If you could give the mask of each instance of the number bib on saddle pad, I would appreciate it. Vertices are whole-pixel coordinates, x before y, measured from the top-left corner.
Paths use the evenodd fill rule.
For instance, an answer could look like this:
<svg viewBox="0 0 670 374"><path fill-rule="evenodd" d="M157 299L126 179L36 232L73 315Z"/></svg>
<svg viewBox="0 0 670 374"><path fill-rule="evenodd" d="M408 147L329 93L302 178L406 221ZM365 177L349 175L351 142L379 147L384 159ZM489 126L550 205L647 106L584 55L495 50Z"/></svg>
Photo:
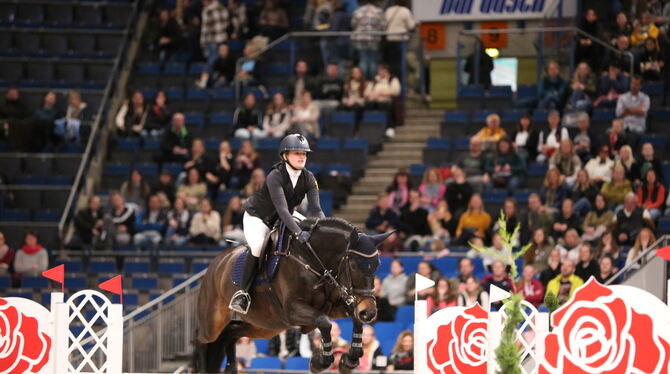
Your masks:
<svg viewBox="0 0 670 374"><path fill-rule="evenodd" d="M273 254L271 255L267 255L266 250L274 251L276 248L276 251L282 253L286 251L285 244L285 227L282 223L278 229L279 233L277 236L278 244L275 248L274 243L270 243L269 248L267 242L263 254L267 259L261 266L262 267L255 278L254 285L259 285L269 283L275 276L281 256ZM232 278L232 283L236 286L240 286L244 264L247 256L251 255L249 249L245 249L238 257L233 265Z"/></svg>

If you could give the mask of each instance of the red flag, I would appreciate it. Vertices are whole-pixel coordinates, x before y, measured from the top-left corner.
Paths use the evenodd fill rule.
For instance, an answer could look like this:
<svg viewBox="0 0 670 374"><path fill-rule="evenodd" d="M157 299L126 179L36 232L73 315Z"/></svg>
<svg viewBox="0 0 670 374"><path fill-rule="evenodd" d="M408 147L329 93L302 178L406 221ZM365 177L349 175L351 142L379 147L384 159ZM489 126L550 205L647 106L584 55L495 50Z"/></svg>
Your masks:
<svg viewBox="0 0 670 374"><path fill-rule="evenodd" d="M670 261L670 246L666 246L666 247L659 249L656 253L656 255L665 259L668 261Z"/></svg>
<svg viewBox="0 0 670 374"><path fill-rule="evenodd" d="M118 275L100 284L99 283L99 288L103 290L111 292L115 294L120 295L121 304L123 304L122 285L122 276Z"/></svg>
<svg viewBox="0 0 670 374"><path fill-rule="evenodd" d="M42 276L53 281L57 282L61 284L61 292L65 291L64 290L64 265L62 264L60 265L55 267L47 270L42 273Z"/></svg>

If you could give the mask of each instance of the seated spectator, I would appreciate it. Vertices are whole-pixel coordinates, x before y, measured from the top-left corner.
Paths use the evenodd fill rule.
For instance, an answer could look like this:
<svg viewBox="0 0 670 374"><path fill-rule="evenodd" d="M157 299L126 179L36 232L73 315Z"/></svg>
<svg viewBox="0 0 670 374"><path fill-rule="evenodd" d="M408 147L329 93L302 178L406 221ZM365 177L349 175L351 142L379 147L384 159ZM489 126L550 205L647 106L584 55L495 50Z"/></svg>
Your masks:
<svg viewBox="0 0 670 374"><path fill-rule="evenodd" d="M280 139L283 138L290 125L291 114L287 104L282 93L278 92L273 95L272 102L267 107L263 120L262 130L268 137Z"/></svg>
<svg viewBox="0 0 670 374"><path fill-rule="evenodd" d="M287 32L289 27L289 20L286 11L280 7L277 0L265 0L265 4L260 13L258 23L259 29L262 35L266 36L272 40L276 39Z"/></svg>
<svg viewBox="0 0 670 374"><path fill-rule="evenodd" d="M635 242L629 251L625 263L626 267L634 263L637 258L651 248L656 241L656 237L651 229L644 227L646 228L642 228L636 236ZM646 260L648 260L653 256L647 256ZM636 269L640 266L635 266ZM646 262L644 259L642 263Z"/></svg>
<svg viewBox="0 0 670 374"><path fill-rule="evenodd" d="M299 347L301 336L300 328L289 328L291 329L284 330L269 340L268 347L268 356L277 357L283 361L291 357L300 357L299 352Z"/></svg>
<svg viewBox="0 0 670 374"><path fill-rule="evenodd" d="M658 39L660 32L659 28L654 24L651 14L647 11L643 11L639 16L639 19L636 19L633 23L633 32L630 37L630 41L633 47L637 47L642 45L646 40L650 38L655 41Z"/></svg>
<svg viewBox="0 0 670 374"><path fill-rule="evenodd" d="M612 170L614 166L614 162L610 158L610 147L607 145L602 145L599 149L598 156L588 161L584 168L590 177L590 180L598 186L602 186L602 184L611 181L612 174Z"/></svg>
<svg viewBox="0 0 670 374"><path fill-rule="evenodd" d="M599 79L598 86L597 98L594 103L594 107L601 108L615 108L617 101L619 95L627 91L629 84L629 77L625 74L621 72L621 67L615 62L611 62L608 67L607 72L602 75Z"/></svg>
<svg viewBox="0 0 670 374"><path fill-rule="evenodd" d="M37 132L36 137L39 137L39 140L44 142L52 136L52 130L55 131L54 126L54 122L60 115L58 110L56 107L57 97L54 92L49 92L43 97L43 102L41 107L35 110L32 117L35 131Z"/></svg>
<svg viewBox="0 0 670 374"><path fill-rule="evenodd" d="M217 56L212 65L207 67L207 69L200 74L200 79L196 82L196 86L203 89L209 87L222 87L232 83L235 76L236 62L234 57L230 55L228 45L224 44L220 44L218 47Z"/></svg>
<svg viewBox="0 0 670 374"><path fill-rule="evenodd" d="M475 304L479 304L482 308L486 308L488 304L489 300L489 296L488 292L483 289L481 284L474 275L470 275L465 278L465 285L463 291L461 291L458 297L458 301L457 305L460 307L470 307Z"/></svg>
<svg viewBox="0 0 670 374"><path fill-rule="evenodd" d="M569 101L570 108L576 110L589 110L596 96L596 92L597 86L596 77L588 63L582 62L576 66L571 83L571 95Z"/></svg>
<svg viewBox="0 0 670 374"><path fill-rule="evenodd" d="M560 117L560 113L556 110L550 110L547 119L549 126L549 130L542 130L539 135L537 147L538 152L537 161L542 163L549 159L559 147L561 139L568 139L569 135L567 129L560 125L561 118Z"/></svg>
<svg viewBox="0 0 670 374"><path fill-rule="evenodd" d="M365 95L368 83L365 79L359 66L354 66L351 70L350 74L344 84L342 99L341 109L354 111L355 116L356 129L357 131L363 116L364 108L366 104L366 99Z"/></svg>
<svg viewBox="0 0 670 374"><path fill-rule="evenodd" d="M166 9L162 9L159 13L158 33L155 44L156 48L159 53L159 60L163 63L172 60L174 55L181 48L182 38L182 31L178 23L175 18L171 16L170 12Z"/></svg>
<svg viewBox="0 0 670 374"><path fill-rule="evenodd" d="M615 22L611 25L609 33L609 38L610 44L615 45L619 37L623 36L627 38L632 34L633 30L632 24L629 21L627 16L625 12L621 11L615 16Z"/></svg>
<svg viewBox="0 0 670 374"><path fill-rule="evenodd" d="M243 187L243 193L245 197L249 197L253 195L257 191L262 188L265 181L266 176L264 170L259 168L257 168L252 171L251 176L248 183Z"/></svg>
<svg viewBox="0 0 670 374"><path fill-rule="evenodd" d="M391 261L390 270L390 274L384 278L381 287L381 295L386 298L390 304L395 307L404 305L406 301L406 289L408 277L404 272L404 267L402 263L398 258Z"/></svg>
<svg viewBox="0 0 670 374"><path fill-rule="evenodd" d="M7 131L8 127L7 123L17 119L23 119L29 117L30 113L20 96L19 88L15 87L9 87L7 90L4 103L0 108L0 118L7 120L3 126L5 131Z"/></svg>
<svg viewBox="0 0 670 374"><path fill-rule="evenodd" d="M612 227L614 217L614 213L608 208L606 199L600 192L595 196L593 208L587 213L582 226L583 231L582 240L590 242L599 239L602 235L604 233Z"/></svg>
<svg viewBox="0 0 670 374"><path fill-rule="evenodd" d="M400 238L397 232L390 229L386 232L391 232L390 236L383 242L378 246L378 251L379 249L380 256L395 256L396 252L401 252L405 250L404 242Z"/></svg>
<svg viewBox="0 0 670 374"><path fill-rule="evenodd" d="M289 82L289 88L287 97L289 102L293 105L298 103L304 91L310 91L314 90L314 84L312 80L308 74L309 70L308 63L304 60L299 60L296 62L294 76L293 80Z"/></svg>
<svg viewBox="0 0 670 374"><path fill-rule="evenodd" d="M243 40L245 39L249 31L249 27L248 23L247 12L245 5L241 0L229 0L227 9L229 14L230 24L231 25L228 30L230 39L234 40L238 39Z"/></svg>
<svg viewBox="0 0 670 374"><path fill-rule="evenodd" d="M10 270L12 266L14 257L14 251L7 244L5 238L4 233L0 232L0 276L9 274Z"/></svg>
<svg viewBox="0 0 670 374"><path fill-rule="evenodd" d="M543 229L545 233L549 232L551 230L552 216L546 206L543 206L540 197L537 193L531 193L528 198L528 209L521 217L520 221L521 225L521 230L520 241L523 243L530 241L535 230L539 228Z"/></svg>
<svg viewBox="0 0 670 374"><path fill-rule="evenodd" d="M98 244L102 237L104 224L104 214L101 207L100 197L96 195L91 195L88 199L87 207L79 211L76 216L74 222L76 233L79 238L84 245L94 245Z"/></svg>
<svg viewBox="0 0 670 374"><path fill-rule="evenodd" d="M256 36L247 42L242 52L242 60L240 67L235 76L234 81L239 83L244 88L252 86L261 85L261 80L264 71L263 62L258 54L259 51L267 45L267 39L261 36Z"/></svg>
<svg viewBox="0 0 670 374"><path fill-rule="evenodd" d="M117 114L115 121L118 134L125 137L132 136L140 136L144 128L148 113L149 112L143 95L140 91L135 91L132 96L130 103L126 100Z"/></svg>
<svg viewBox="0 0 670 374"><path fill-rule="evenodd" d="M226 30L229 24L228 17L228 10L217 0L204 0L202 3L202 10L200 23L201 27L199 43L202 48L203 54L207 60L207 65L211 66L216 58L218 45L227 41L227 35Z"/></svg>
<svg viewBox="0 0 670 374"><path fill-rule="evenodd" d="M489 114L486 118L486 126L476 133L474 136L478 138L482 143L484 150L495 150L496 146L500 140L506 136L506 133L504 129L500 127L500 116L497 114Z"/></svg>
<svg viewBox="0 0 670 374"><path fill-rule="evenodd" d="M189 238L189 232L192 215L190 211L186 207L186 203L184 197L180 197L175 199L172 209L167 212L167 226L165 236L165 243L169 245L180 246L185 245Z"/></svg>
<svg viewBox="0 0 670 374"><path fill-rule="evenodd" d="M609 204L610 203L615 209L615 211L620 208L619 205L623 204L625 196L632 191L632 185L630 181L625 178L625 170L621 164L615 164L613 168L611 181L604 183L601 189L601 192Z"/></svg>
<svg viewBox="0 0 670 374"><path fill-rule="evenodd" d="M391 75L388 66L384 64L380 64L378 68L378 73L371 82L367 84L365 96L367 109L385 111L387 114L387 123L386 136L392 139L395 135L395 127L401 124L400 118L396 118L393 104L393 100L401 94L401 86L398 78Z"/></svg>
<svg viewBox="0 0 670 374"><path fill-rule="evenodd" d="M569 194L570 198L574 201L574 210L577 215L581 217L585 216L592 208L594 203L595 197L599 192L599 190L590 179L587 171L581 168L577 173L576 181Z"/></svg>
<svg viewBox="0 0 670 374"><path fill-rule="evenodd" d="M662 52L659 48L656 40L652 38L645 39L645 45L644 50L640 56L640 70L643 78L647 81L658 81L662 79L662 74L665 58Z"/></svg>
<svg viewBox="0 0 670 374"><path fill-rule="evenodd" d="M14 271L16 275L23 276L31 276L36 277L41 275L44 271L48 269L48 251L43 246L39 244L37 234L32 231L28 231L24 237L24 244L16 253L14 260Z"/></svg>
<svg viewBox="0 0 670 374"><path fill-rule="evenodd" d="M443 199L446 191L446 187L442 180L442 176L438 168L429 168L424 174L423 181L418 190L421 196L422 207L429 212L433 212L437 207L439 201Z"/></svg>
<svg viewBox="0 0 670 374"><path fill-rule="evenodd" d="M607 131L607 138L611 156L618 156L620 149L624 146L632 144L633 140L631 135L626 132L624 128L623 121L619 119L615 119L612 121L612 125Z"/></svg>
<svg viewBox="0 0 670 374"><path fill-rule="evenodd" d="M473 239L472 242L472 247L466 254L466 256L473 259L478 257L482 259L482 263L486 271L492 272L492 265L497 259L493 256L488 253L484 253L474 248L479 247L483 246L483 241L481 245ZM494 232L491 239L491 246L486 248L490 251L502 253L504 250L502 237L499 232ZM474 238L480 240L482 238Z"/></svg>
<svg viewBox="0 0 670 374"><path fill-rule="evenodd" d="M549 282L546 288L546 294L553 293L558 300L559 305L566 303L571 298L574 291L581 287L584 283L580 277L574 274L575 270L575 261L566 258L561 265L561 273L550 281Z"/></svg>
<svg viewBox="0 0 670 374"><path fill-rule="evenodd" d="M438 311L449 307L456 306L458 295L457 290L452 288L448 279L442 277L437 281L434 292L427 297L427 306L428 316Z"/></svg>
<svg viewBox="0 0 670 374"><path fill-rule="evenodd" d="M409 200L409 194L413 187L409 177L409 175L405 169L399 169L394 176L392 184L385 190L388 195L388 207L398 214L401 208L408 204Z"/></svg>
<svg viewBox="0 0 670 374"><path fill-rule="evenodd" d="M208 172L211 172L212 168L211 161L206 153L205 145L202 139L197 138L192 141L191 151L190 154L190 158L184 165L184 170L187 171L182 173L181 180L177 182L178 185L182 184L183 180L186 176L186 172L191 169L196 169L198 172L201 180L205 180L205 177Z"/></svg>
<svg viewBox="0 0 670 374"><path fill-rule="evenodd" d="M481 195L475 193L471 198L467 209L460 217L458 226L456 230L456 235L460 243L467 243L473 236L482 238L485 237L485 232L491 223L491 216L485 211Z"/></svg>
<svg viewBox="0 0 670 374"><path fill-rule="evenodd" d="M184 113L177 113L173 114L170 128L162 134L163 135L160 146L161 150L161 162L187 162L189 155L189 150L191 149L193 137L186 127Z"/></svg>
<svg viewBox="0 0 670 374"><path fill-rule="evenodd" d="M240 337L237 341L235 346L237 359L241 359L245 363L245 367L249 367L253 359L257 357L256 345L250 338L246 337Z"/></svg>
<svg viewBox="0 0 670 374"><path fill-rule="evenodd" d="M615 240L613 231L611 229L604 232L599 241L597 249L597 258L605 255L609 255L619 263L621 253L620 248L616 240Z"/></svg>
<svg viewBox="0 0 670 374"><path fill-rule="evenodd" d="M663 167L660 159L656 158L654 148L651 143L644 143L641 148L641 159L635 162L631 170L631 173L634 177L633 182L637 185L641 184L644 180L649 169L653 169L656 173L657 179L660 181L664 181Z"/></svg>
<svg viewBox="0 0 670 374"><path fill-rule="evenodd" d="M539 101L538 108L545 109L554 109L559 110L563 107L563 103L567 92L567 84L564 79L560 75L560 69L559 64L555 61L550 61L547 66L547 73L540 81L538 85L538 97Z"/></svg>
<svg viewBox="0 0 670 374"><path fill-rule="evenodd" d="M111 233L114 245L124 246L130 244L132 237L135 232L135 218L136 212L135 205L133 204L126 203L123 196L120 192L113 192L110 199L111 203L111 224L109 228L105 228L105 230Z"/></svg>
<svg viewBox="0 0 670 374"><path fill-rule="evenodd" d="M205 175L209 189L214 195L218 195L218 191L228 189L230 186L231 177L233 172L234 158L230 144L226 139L219 144L218 155L213 166L211 171Z"/></svg>
<svg viewBox="0 0 670 374"><path fill-rule="evenodd" d="M167 97L164 91L160 90L156 94L153 105L149 109L144 129L146 132L145 136L158 139L162 136L164 131L168 128L171 116L170 110L167 105Z"/></svg>
<svg viewBox="0 0 670 374"><path fill-rule="evenodd" d="M558 245L556 246L560 251L561 257L564 259L569 259L573 261L573 263L578 261L579 257L579 248L582 243L578 231L575 229L568 229L562 239L558 239Z"/></svg>
<svg viewBox="0 0 670 374"><path fill-rule="evenodd" d="M552 228L552 237L556 240L564 235L568 230L573 229L577 230L579 233L581 230L581 218L575 214L573 207L574 207L573 202L570 198L566 198L561 205L561 210L555 215L555 219Z"/></svg>
<svg viewBox="0 0 670 374"><path fill-rule="evenodd" d="M412 332L408 330L404 330L400 334L389 358L389 364L386 369L387 371L402 370L407 370L412 371L414 368L414 337Z"/></svg>
<svg viewBox="0 0 670 374"><path fill-rule="evenodd" d="M547 267L540 273L540 280L544 288L546 289L550 281L558 276L561 272L562 265L561 258L561 254L559 248L554 248L549 254L547 263Z"/></svg>
<svg viewBox="0 0 670 374"><path fill-rule="evenodd" d="M614 43L615 51L608 51L605 58L607 65L617 65L623 70L625 74L629 75L630 73L631 64L634 60L634 56L635 52L631 49L629 36L623 35L619 35Z"/></svg>
<svg viewBox="0 0 670 374"><path fill-rule="evenodd" d="M485 164L485 170L489 177L489 183L487 183L487 188L505 188L512 191L518 188L522 185L525 174L525 166L523 161L514 150L508 138L506 137L499 140L495 151L487 160Z"/></svg>
<svg viewBox="0 0 670 374"><path fill-rule="evenodd" d="M446 242L454 238L458 224L458 220L454 214L450 210L446 200L440 200L436 210L428 215L428 224L432 232L433 238Z"/></svg>
<svg viewBox="0 0 670 374"><path fill-rule="evenodd" d="M207 199L202 199L199 204L199 211L193 215L189 231L191 244L200 245L214 245L220 240L221 234L221 221L219 212L212 209L211 202Z"/></svg>
<svg viewBox="0 0 670 374"><path fill-rule="evenodd" d="M445 195L448 206L456 219L465 211L472 195L474 193L472 185L467 180L464 171L458 165L454 165L451 167L452 179L447 184L446 193Z"/></svg>
<svg viewBox="0 0 670 374"><path fill-rule="evenodd" d="M243 219L244 211L242 207L242 201L239 196L233 196L229 201L223 216L223 239L231 241L236 245L246 242L243 230Z"/></svg>
<svg viewBox="0 0 670 374"><path fill-rule="evenodd" d="M371 232L382 233L390 229L395 228L398 217L396 213L389 208L389 203L388 194L382 192L378 197L375 207L371 209L365 224L366 229Z"/></svg>
<svg viewBox="0 0 670 374"><path fill-rule="evenodd" d="M262 114L256 107L256 99L254 94L250 92L244 97L243 106L237 108L234 113L233 122L234 127L233 132L234 137L242 139L249 139L253 138L257 139L266 137L266 135L262 129Z"/></svg>
<svg viewBox="0 0 670 374"><path fill-rule="evenodd" d="M232 175L237 181L237 186L243 187L250 181L252 172L256 169L260 167L260 158L250 141L247 140L242 142L235 158Z"/></svg>
<svg viewBox="0 0 670 374"><path fill-rule="evenodd" d="M473 275L474 269L474 265L471 258L465 257L461 257L458 262L458 274L454 277L449 280L451 284L450 288L455 290L458 293L462 293L465 289L466 282L468 278Z"/></svg>
<svg viewBox="0 0 670 374"><path fill-rule="evenodd" d="M553 154L549 160L549 168L556 168L560 173L560 181L565 184L567 188L572 188L576 180L577 174L581 169L581 159L575 154L572 142L569 138L561 139L559 149L555 152Z"/></svg>
<svg viewBox="0 0 670 374"><path fill-rule="evenodd" d="M484 185L489 183L490 181L489 175L485 171L485 167L486 159L484 154L482 151L482 144L478 137L470 137L469 150L467 155L461 156L457 163L458 167L462 169L465 174L467 182L470 183L477 192L481 192Z"/></svg>
<svg viewBox="0 0 670 374"><path fill-rule="evenodd" d="M513 148L526 164L530 160L535 160L537 157L537 150L539 138L539 132L533 128L531 121L531 116L528 114L522 114L517 131L513 133L511 137Z"/></svg>
<svg viewBox="0 0 670 374"><path fill-rule="evenodd" d="M646 171L646 177L642 185L637 189L638 205L642 207L648 211L652 220L656 221L660 217L662 212L661 210L665 201L666 191L665 187L657 178L656 172L652 167Z"/></svg>
<svg viewBox="0 0 670 374"><path fill-rule="evenodd" d="M364 325L362 332L363 356L359 360L359 366L355 369L358 371L383 370L386 368L377 366L377 357L383 356L380 343L375 336L375 330L373 326L369 325Z"/></svg>
<svg viewBox="0 0 670 374"><path fill-rule="evenodd" d="M531 242L531 245L524 255L524 263L527 265L533 265L536 273L542 273L547 268L549 261L549 257L554 247L553 239L545 233L544 229L538 228L534 230Z"/></svg>
<svg viewBox="0 0 670 374"><path fill-rule="evenodd" d="M517 212L517 206L516 201L514 197L509 197L504 200L502 209L499 213L498 216L491 226L491 232L498 232L502 226L499 223L503 217L504 226L508 233L512 233L516 229L520 222ZM513 245L516 246L518 245L518 238L514 241Z"/></svg>
<svg viewBox="0 0 670 374"><path fill-rule="evenodd" d="M630 91L623 94L618 97L616 108L616 115L623 118L624 129L638 135L645 133L646 129L646 119L650 105L650 100L648 95L641 91L642 85L642 79L638 76L633 76L630 82Z"/></svg>
<svg viewBox="0 0 670 374"><path fill-rule="evenodd" d="M599 268L597 261L595 259L595 254L590 244L584 243L580 246L579 253L579 260L576 265L575 274L581 278L584 282L588 281L590 277L597 275Z"/></svg>
<svg viewBox="0 0 670 374"><path fill-rule="evenodd" d="M553 214L559 210L563 201L567 196L569 191L565 184L561 183L560 172L555 168L549 168L546 175L543 186L540 190L540 196L548 213Z"/></svg>
<svg viewBox="0 0 670 374"><path fill-rule="evenodd" d="M326 118L330 118L330 113L339 106L343 96L343 88L344 84L340 76L338 65L332 62L327 64L326 69L326 74L317 84L314 92L315 98L314 103L320 110Z"/></svg>
<svg viewBox="0 0 670 374"><path fill-rule="evenodd" d="M161 207L165 209L169 209L172 205L175 199L176 192L172 178L172 177L168 170L162 170L159 176L158 183L152 186L150 194L155 196L156 194L159 199Z"/></svg>
<svg viewBox="0 0 670 374"><path fill-rule="evenodd" d="M424 237L430 235L430 229L428 225L428 211L421 207L421 201L419 192L415 190L411 190L409 194L409 199L407 204L401 208L399 218L397 222L397 226L401 236L406 240L406 246L415 251L422 247L424 243Z"/></svg>
<svg viewBox="0 0 670 374"><path fill-rule="evenodd" d="M506 266L503 262L499 261L494 261L491 266L492 273L485 276L482 280L482 285L485 291L486 291L490 294L491 293L490 289L491 285L496 286L506 291L511 292L514 290L515 286L512 280L510 279L506 270ZM498 302L498 306L502 305Z"/></svg>
<svg viewBox="0 0 670 374"><path fill-rule="evenodd" d="M629 192L626 196L624 201L623 208L616 213L614 220L615 224L614 231L618 244L623 245L628 245L633 244L633 240L644 227L653 227L653 223L651 216L647 210L641 207L637 206L637 197L634 192Z"/></svg>
<svg viewBox="0 0 670 374"><path fill-rule="evenodd" d="M544 288L541 282L534 277L536 273L535 268L531 263L524 266L522 276L517 284L516 288L521 293L525 300L537 308L544 301Z"/></svg>
<svg viewBox="0 0 670 374"><path fill-rule="evenodd" d="M378 276L374 276L374 295L376 300L377 308L377 321L384 321L391 322L395 321L396 307L391 305L387 297L382 294L382 282ZM404 292L403 294L403 301L404 299Z"/></svg>
<svg viewBox="0 0 670 374"><path fill-rule="evenodd" d="M636 161L633 155L632 149L629 145L625 145L620 148L619 153L619 159L615 162L622 165L625 171L625 178L632 182L635 180L633 173L633 167Z"/></svg>
<svg viewBox="0 0 670 374"><path fill-rule="evenodd" d="M161 208L158 196L153 195L149 197L147 209L139 212L137 218L139 225L136 225L136 232L134 236L134 245L141 246L151 245L156 246L162 241L165 231L167 222L167 213Z"/></svg>
<svg viewBox="0 0 670 374"><path fill-rule="evenodd" d="M589 160L596 154L601 142L600 136L592 131L590 127L590 118L587 113L580 113L578 117L578 133L573 137L574 150L575 154L579 157L583 164Z"/></svg>
<svg viewBox="0 0 670 374"><path fill-rule="evenodd" d="M348 341L344 339L341 335L341 329L339 325L335 320L331 320L331 332L330 330L332 345L333 343L333 349L343 348L347 350L349 349L350 345Z"/></svg>
<svg viewBox="0 0 670 374"><path fill-rule="evenodd" d="M207 191L207 185L200 179L200 175L196 168L192 168L187 171L187 177L186 182L178 187L176 195L184 197L188 209L193 210L197 209L202 199L206 197Z"/></svg>
<svg viewBox="0 0 670 374"><path fill-rule="evenodd" d="M130 178L122 184L120 191L126 203L135 205L137 211L144 208L151 189L149 185L144 178L138 169L133 169L130 174Z"/></svg>
<svg viewBox="0 0 670 374"><path fill-rule="evenodd" d="M290 118L291 126L289 129L289 133L298 133L310 139L318 139L320 136L320 123L319 125L320 112L319 108L312 102L312 96L309 91L305 90L299 100L292 112L291 119Z"/></svg>
<svg viewBox="0 0 670 374"><path fill-rule="evenodd" d="M614 264L614 260L611 255L606 254L601 257L599 261L599 270L595 277L595 278L599 283L604 284L612 279L618 270ZM620 283L618 279L615 278L609 285L616 285Z"/></svg>
<svg viewBox="0 0 670 374"><path fill-rule="evenodd" d="M434 286L417 292L416 289L416 274L419 274L436 282L440 276L439 271L435 270L432 264L428 261L424 260L419 263L417 268L417 272L412 274L407 278L406 291L406 304L414 304L415 297L419 300L425 300L428 296L434 292Z"/></svg>

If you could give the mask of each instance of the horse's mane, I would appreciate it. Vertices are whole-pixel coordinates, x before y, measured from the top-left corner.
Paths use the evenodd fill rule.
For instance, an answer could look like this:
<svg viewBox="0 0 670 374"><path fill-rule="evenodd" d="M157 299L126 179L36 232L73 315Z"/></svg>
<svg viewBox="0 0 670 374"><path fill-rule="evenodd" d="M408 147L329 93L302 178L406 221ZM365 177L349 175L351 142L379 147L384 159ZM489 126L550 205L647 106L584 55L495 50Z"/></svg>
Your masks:
<svg viewBox="0 0 670 374"><path fill-rule="evenodd" d="M304 220L299 224L300 228L304 230L308 230L318 221L318 225L329 228L338 229L348 233L356 229L354 225L347 221L341 218L335 217L329 217L318 219L313 217L309 217Z"/></svg>

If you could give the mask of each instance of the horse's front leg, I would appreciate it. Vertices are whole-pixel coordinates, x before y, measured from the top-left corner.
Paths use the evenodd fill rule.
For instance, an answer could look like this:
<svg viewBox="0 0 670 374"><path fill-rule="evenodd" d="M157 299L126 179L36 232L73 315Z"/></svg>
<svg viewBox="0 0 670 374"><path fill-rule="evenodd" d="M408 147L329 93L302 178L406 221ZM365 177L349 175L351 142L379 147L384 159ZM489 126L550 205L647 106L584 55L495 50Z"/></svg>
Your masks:
<svg viewBox="0 0 670 374"><path fill-rule="evenodd" d="M319 354L313 352L310 362L310 371L315 374L323 371L329 368L334 361L332 349L331 330L332 325L326 315L306 304L298 302L294 302L291 309L287 311L286 315L289 316L290 323L295 326L314 326L315 323L322 335L322 352Z"/></svg>
<svg viewBox="0 0 670 374"><path fill-rule="evenodd" d="M349 352L343 355L340 361L338 369L340 374L349 374L353 372L359 365L359 359L363 356L362 341L362 323L355 320L353 322L353 328L352 341L351 346Z"/></svg>

